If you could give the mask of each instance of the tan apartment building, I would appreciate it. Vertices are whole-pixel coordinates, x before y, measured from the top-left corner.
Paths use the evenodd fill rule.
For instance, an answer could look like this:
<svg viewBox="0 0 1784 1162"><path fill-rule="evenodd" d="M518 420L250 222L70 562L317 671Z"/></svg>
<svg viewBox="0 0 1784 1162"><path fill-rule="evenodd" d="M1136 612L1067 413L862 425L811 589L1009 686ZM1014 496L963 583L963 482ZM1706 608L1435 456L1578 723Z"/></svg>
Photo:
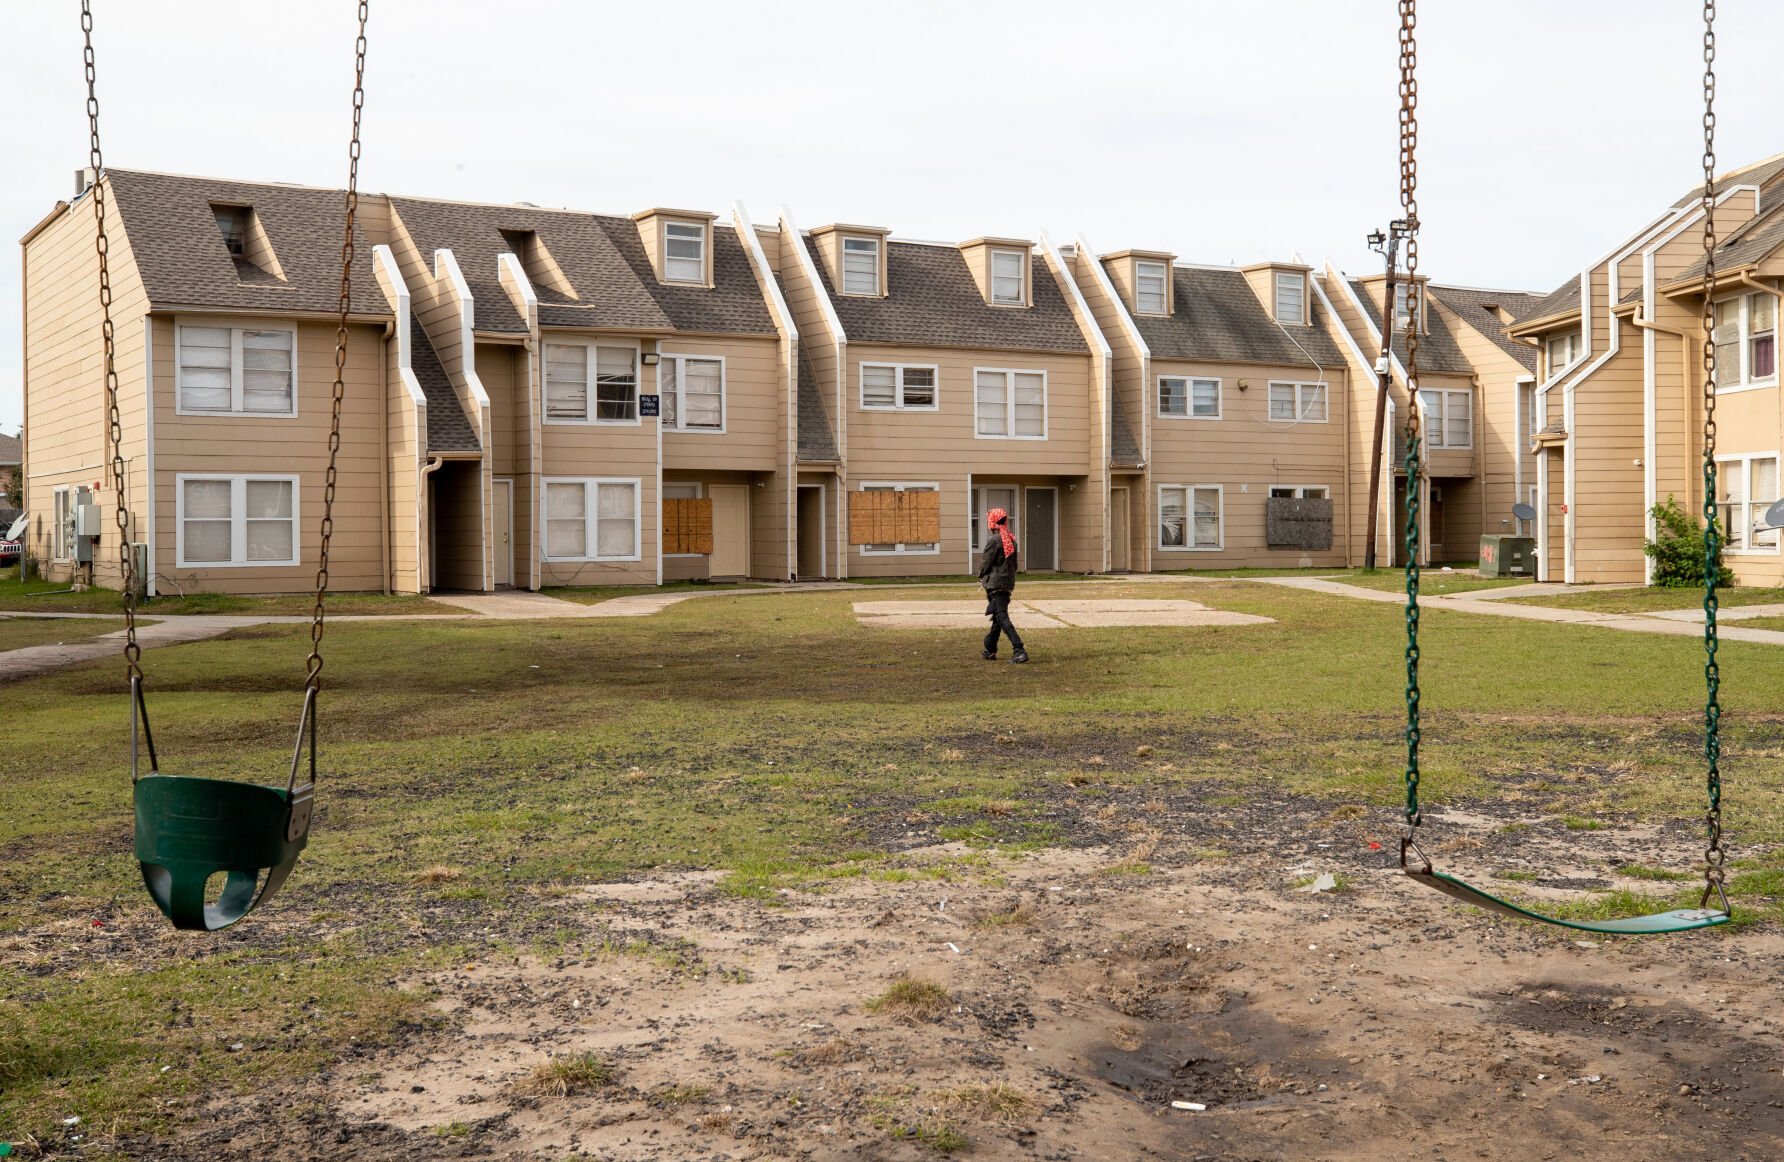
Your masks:
<svg viewBox="0 0 1784 1162"><path fill-rule="evenodd" d="M1672 497L1693 515L1701 511L1703 216L1700 188L1680 199L1531 308L1509 333L1539 352L1537 420L1539 547L1543 578L1573 582L1641 582L1650 576L1642 543L1653 536L1650 508ZM1778 585L1784 578L1777 531L1764 526L1763 513L1779 495L1779 463L1784 434L1775 357L1779 280L1784 274L1784 162L1782 155L1719 177L1712 195L1719 247L1716 301L1719 514L1726 536L1726 561L1742 584Z"/></svg>

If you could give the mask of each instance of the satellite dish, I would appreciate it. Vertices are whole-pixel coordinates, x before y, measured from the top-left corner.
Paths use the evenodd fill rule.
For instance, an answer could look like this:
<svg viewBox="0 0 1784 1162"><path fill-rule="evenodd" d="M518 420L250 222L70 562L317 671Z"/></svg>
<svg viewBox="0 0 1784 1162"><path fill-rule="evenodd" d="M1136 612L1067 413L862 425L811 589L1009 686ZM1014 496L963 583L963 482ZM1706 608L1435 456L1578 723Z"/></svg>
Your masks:
<svg viewBox="0 0 1784 1162"><path fill-rule="evenodd" d="M1764 514L1762 528L1755 531L1767 531L1784 527L1784 498L1771 504Z"/></svg>
<svg viewBox="0 0 1784 1162"><path fill-rule="evenodd" d="M1537 510L1529 504L1519 502L1512 507L1512 513L1515 518L1521 521L1530 521L1535 519L1537 515Z"/></svg>
<svg viewBox="0 0 1784 1162"><path fill-rule="evenodd" d="M7 530L4 540L18 540L29 527L30 518L27 514L19 517Z"/></svg>

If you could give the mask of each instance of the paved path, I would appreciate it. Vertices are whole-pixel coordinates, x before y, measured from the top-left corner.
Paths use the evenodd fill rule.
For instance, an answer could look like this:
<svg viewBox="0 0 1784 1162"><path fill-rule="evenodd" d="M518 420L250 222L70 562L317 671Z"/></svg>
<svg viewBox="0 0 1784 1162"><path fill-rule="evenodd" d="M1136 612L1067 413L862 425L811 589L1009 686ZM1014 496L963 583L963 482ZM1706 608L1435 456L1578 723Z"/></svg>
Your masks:
<svg viewBox="0 0 1784 1162"><path fill-rule="evenodd" d="M1271 618L1212 609L1192 600L1116 599L1014 599L1010 604L1011 621L1021 630L1078 627L1245 625L1273 623ZM880 628L970 628L983 630L987 624L984 598L964 600L882 600L854 602L853 609L861 625Z"/></svg>

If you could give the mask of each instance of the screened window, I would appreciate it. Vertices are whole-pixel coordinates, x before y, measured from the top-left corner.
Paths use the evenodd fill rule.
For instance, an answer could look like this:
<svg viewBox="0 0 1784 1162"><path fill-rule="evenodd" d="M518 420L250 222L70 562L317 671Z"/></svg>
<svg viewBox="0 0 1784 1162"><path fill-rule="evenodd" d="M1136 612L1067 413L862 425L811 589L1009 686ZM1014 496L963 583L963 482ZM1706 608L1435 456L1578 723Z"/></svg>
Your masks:
<svg viewBox="0 0 1784 1162"><path fill-rule="evenodd" d="M1763 528L1765 511L1779 498L1779 458L1775 455L1718 459L1718 517L1722 525L1726 549L1731 552L1778 552L1779 530Z"/></svg>
<svg viewBox="0 0 1784 1162"><path fill-rule="evenodd" d="M1219 418L1221 414L1220 379L1167 376L1161 376L1158 381L1159 401L1159 415L1167 417Z"/></svg>
<svg viewBox="0 0 1784 1162"><path fill-rule="evenodd" d="M551 560L636 560L640 558L638 481L605 479L549 479L544 482L545 532L544 556Z"/></svg>
<svg viewBox="0 0 1784 1162"><path fill-rule="evenodd" d="M1775 381L1777 372L1776 359L1776 297L1767 293L1753 293L1719 301L1715 305L1716 378L1719 387L1734 387Z"/></svg>
<svg viewBox="0 0 1784 1162"><path fill-rule="evenodd" d="M1046 375L1041 372L975 369L975 430L979 436L1030 439L1044 439L1046 435Z"/></svg>
<svg viewBox="0 0 1784 1162"><path fill-rule="evenodd" d="M1136 310L1141 313L1163 315L1167 310L1166 263L1142 261L1135 264L1136 289L1135 294Z"/></svg>
<svg viewBox="0 0 1784 1162"><path fill-rule="evenodd" d="M933 553L939 551L939 543L888 543L886 544L871 544L862 546L863 555L874 555L900 553ZM864 492L877 492L936 491L936 484L864 484L860 490Z"/></svg>
<svg viewBox="0 0 1784 1162"><path fill-rule="evenodd" d="M1283 323L1302 324L1305 318L1305 276L1298 272L1276 272L1274 285L1275 301L1275 318Z"/></svg>
<svg viewBox="0 0 1784 1162"><path fill-rule="evenodd" d="M177 327L177 361L178 411L183 413L295 415L294 370L295 331L287 329L262 329L181 325Z"/></svg>
<svg viewBox="0 0 1784 1162"><path fill-rule="evenodd" d="M842 240L843 294L877 296L880 292L879 264L880 260L880 244L878 239L848 237Z"/></svg>
<svg viewBox="0 0 1784 1162"><path fill-rule="evenodd" d="M666 355L661 356L658 372L662 422L666 427L696 431L722 431L724 427L724 363L720 358Z"/></svg>
<svg viewBox="0 0 1784 1162"><path fill-rule="evenodd" d="M1020 305L1024 303L1024 265L1026 256L1021 251L1009 250L994 250L991 255L992 271L992 303L1002 305Z"/></svg>
<svg viewBox="0 0 1784 1162"><path fill-rule="evenodd" d="M669 281L701 283L705 281L705 261L706 227L701 224L671 222L665 225L665 279Z"/></svg>
<svg viewBox="0 0 1784 1162"><path fill-rule="evenodd" d="M180 476L177 481L178 531L177 559L181 566L297 565L297 478L293 476L267 477L233 476Z"/></svg>
<svg viewBox="0 0 1784 1162"><path fill-rule="evenodd" d="M1159 548L1164 549L1219 549L1222 545L1222 496L1220 486L1192 486L1164 485L1159 488Z"/></svg>
<svg viewBox="0 0 1784 1162"><path fill-rule="evenodd" d="M863 364L860 369L861 385L861 406L865 409L935 410L937 406L936 384L937 368L931 365Z"/></svg>
<svg viewBox="0 0 1784 1162"><path fill-rule="evenodd" d="M1268 417L1270 421L1291 423L1306 422L1326 422L1328 418L1327 387L1322 383L1299 383L1271 382L1268 388Z"/></svg>
<svg viewBox="0 0 1784 1162"><path fill-rule="evenodd" d="M1431 448L1455 448L1472 446L1472 394L1466 390L1426 389L1419 392L1423 413L1425 444Z"/></svg>

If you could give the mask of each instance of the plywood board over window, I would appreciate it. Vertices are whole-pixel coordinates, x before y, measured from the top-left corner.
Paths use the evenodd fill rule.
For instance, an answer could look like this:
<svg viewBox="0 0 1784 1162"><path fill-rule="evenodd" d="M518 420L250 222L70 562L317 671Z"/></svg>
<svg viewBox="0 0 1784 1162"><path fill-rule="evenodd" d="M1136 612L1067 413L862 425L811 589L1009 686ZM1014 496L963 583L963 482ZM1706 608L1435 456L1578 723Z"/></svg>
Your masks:
<svg viewBox="0 0 1784 1162"><path fill-rule="evenodd" d="M703 498L666 498L662 499L663 517L663 553L668 554L711 554L713 550L712 499Z"/></svg>
<svg viewBox="0 0 1784 1162"><path fill-rule="evenodd" d="M851 543L862 545L932 544L940 541L940 495L937 491L912 489L897 491L887 489L859 491L850 497L849 522Z"/></svg>

